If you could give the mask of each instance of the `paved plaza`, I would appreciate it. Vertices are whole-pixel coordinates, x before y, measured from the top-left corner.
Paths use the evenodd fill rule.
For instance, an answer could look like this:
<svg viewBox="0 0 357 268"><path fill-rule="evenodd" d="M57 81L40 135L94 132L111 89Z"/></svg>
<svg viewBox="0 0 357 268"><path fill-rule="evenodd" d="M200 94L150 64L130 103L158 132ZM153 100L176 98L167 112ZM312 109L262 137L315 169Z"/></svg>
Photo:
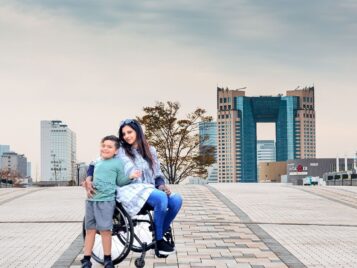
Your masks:
<svg viewBox="0 0 357 268"><path fill-rule="evenodd" d="M146 254L146 267L178 267L182 268L201 267L255 267L357 267L357 187L339 186L317 187L307 187L278 184L211 184L207 185L181 185L172 187L174 191L182 194L184 201L183 207L174 224L174 233L177 252L166 259L157 259L151 251ZM80 259L83 255L82 224L85 193L81 187L54 187L52 188L29 188L25 189L7 188L0 188L0 267L63 267L80 268ZM134 262L139 253L130 253L128 257L116 267L135 267ZM92 267L103 267L97 263Z"/></svg>

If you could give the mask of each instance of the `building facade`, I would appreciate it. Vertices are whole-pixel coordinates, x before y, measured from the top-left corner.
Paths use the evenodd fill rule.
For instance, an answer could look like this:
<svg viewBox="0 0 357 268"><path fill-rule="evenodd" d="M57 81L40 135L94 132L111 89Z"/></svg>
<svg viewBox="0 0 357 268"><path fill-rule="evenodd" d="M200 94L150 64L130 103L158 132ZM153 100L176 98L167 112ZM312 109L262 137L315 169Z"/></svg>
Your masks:
<svg viewBox="0 0 357 268"><path fill-rule="evenodd" d="M257 143L257 160L258 164L261 162L274 162L276 161L275 142L274 140L258 140Z"/></svg>
<svg viewBox="0 0 357 268"><path fill-rule="evenodd" d="M27 158L23 155L18 154L14 152L6 152L2 154L1 159L1 167L0 169L4 171L14 172L19 178L25 178L27 175Z"/></svg>
<svg viewBox="0 0 357 268"><path fill-rule="evenodd" d="M316 154L315 127L315 112L314 87L287 91L287 95L251 97L244 96L246 91L217 88L218 138L218 182L257 182L257 134L256 127L257 123L275 123L276 127L276 161L286 161L292 159L314 158Z"/></svg>
<svg viewBox="0 0 357 268"><path fill-rule="evenodd" d="M32 167L31 162L27 162L27 175L25 176L30 177L31 177L32 171Z"/></svg>
<svg viewBox="0 0 357 268"><path fill-rule="evenodd" d="M53 182L51 183L67 182L71 180L76 180L76 135L68 126L61 121L57 120L51 121L41 121L41 176L40 181L43 182Z"/></svg>
<svg viewBox="0 0 357 268"><path fill-rule="evenodd" d="M214 152L213 152L215 160L217 161L217 122L200 122L199 125L200 148L200 154L205 154L205 148L208 147L212 147L214 148ZM207 181L211 183L213 183L217 182L217 180L218 168L216 163L214 163L207 169L208 173Z"/></svg>
<svg viewBox="0 0 357 268"><path fill-rule="evenodd" d="M260 183L269 182L281 182L281 176L286 175L287 171L287 164L284 160L280 162L260 162L258 167L259 171L259 181Z"/></svg>
<svg viewBox="0 0 357 268"><path fill-rule="evenodd" d="M352 171L354 168L354 159L350 158L346 159L338 159L336 162L336 158L320 158L316 159L303 159L291 160L287 161L287 182L298 185L303 185L303 179L307 177L318 177L322 178L325 173L340 171Z"/></svg>
<svg viewBox="0 0 357 268"><path fill-rule="evenodd" d="M3 153L10 152L10 146L8 145L0 145L0 157L1 157Z"/></svg>

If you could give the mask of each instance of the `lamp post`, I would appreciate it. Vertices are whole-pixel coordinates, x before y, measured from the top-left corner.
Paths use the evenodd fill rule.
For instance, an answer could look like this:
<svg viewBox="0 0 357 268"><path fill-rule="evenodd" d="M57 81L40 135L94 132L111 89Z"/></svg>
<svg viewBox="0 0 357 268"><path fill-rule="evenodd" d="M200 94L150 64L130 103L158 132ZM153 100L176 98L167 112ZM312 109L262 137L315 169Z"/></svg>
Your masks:
<svg viewBox="0 0 357 268"><path fill-rule="evenodd" d="M81 185L79 183L80 178L79 173L81 168L84 163L85 162L80 162L75 164L77 169L77 186Z"/></svg>
<svg viewBox="0 0 357 268"><path fill-rule="evenodd" d="M52 153L51 156L53 158L52 163L52 168L54 172L54 176L56 185L59 186L59 185L57 178L59 174L61 177L62 164L62 160L56 160L56 154L54 153Z"/></svg>

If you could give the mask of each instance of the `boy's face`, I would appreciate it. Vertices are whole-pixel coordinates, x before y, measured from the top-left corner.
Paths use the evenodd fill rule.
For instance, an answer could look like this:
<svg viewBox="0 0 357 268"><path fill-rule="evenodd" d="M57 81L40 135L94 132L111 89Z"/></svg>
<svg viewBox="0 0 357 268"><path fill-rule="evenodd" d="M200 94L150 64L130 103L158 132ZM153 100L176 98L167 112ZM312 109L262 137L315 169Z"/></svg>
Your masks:
<svg viewBox="0 0 357 268"><path fill-rule="evenodd" d="M115 154L117 150L117 148L115 146L115 142L110 140L105 140L105 141L101 143L101 145L100 154L103 159L108 159L112 158Z"/></svg>

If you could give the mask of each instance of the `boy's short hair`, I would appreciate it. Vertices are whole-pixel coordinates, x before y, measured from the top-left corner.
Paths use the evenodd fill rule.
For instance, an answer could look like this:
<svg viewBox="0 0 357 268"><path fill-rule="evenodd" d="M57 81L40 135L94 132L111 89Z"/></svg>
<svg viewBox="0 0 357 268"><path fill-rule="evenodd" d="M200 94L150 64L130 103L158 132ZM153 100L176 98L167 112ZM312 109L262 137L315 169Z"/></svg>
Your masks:
<svg viewBox="0 0 357 268"><path fill-rule="evenodd" d="M110 135L108 136L104 136L106 137L102 138L101 143L103 143L108 140L111 141L113 141L116 148L117 150L119 147L119 138L114 135Z"/></svg>

